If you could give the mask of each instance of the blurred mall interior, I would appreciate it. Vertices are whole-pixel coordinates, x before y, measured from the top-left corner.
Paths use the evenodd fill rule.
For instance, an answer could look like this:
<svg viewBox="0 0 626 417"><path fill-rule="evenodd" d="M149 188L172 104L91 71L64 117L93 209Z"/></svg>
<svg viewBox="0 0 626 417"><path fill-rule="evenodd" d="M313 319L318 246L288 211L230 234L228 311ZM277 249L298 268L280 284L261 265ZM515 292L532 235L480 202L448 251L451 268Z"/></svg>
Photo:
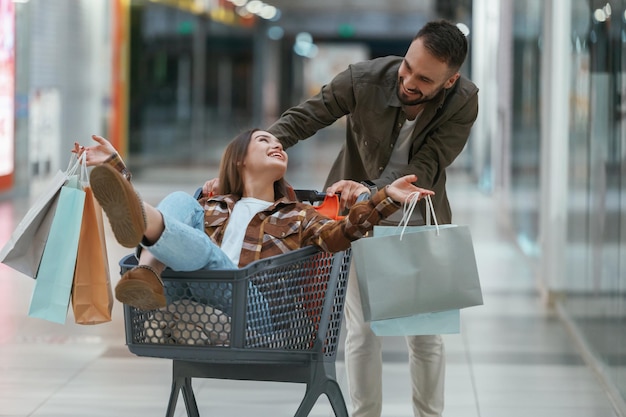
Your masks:
<svg viewBox="0 0 626 417"><path fill-rule="evenodd" d="M481 374L470 374L471 384L448 387L449 416L626 416L626 0L262 0L0 0L0 245L6 242L31 203L55 171L65 168L74 140L87 145L93 133L108 137L125 157L143 194L158 201L169 190L184 186L191 191L215 174L223 148L236 133L250 126L266 127L285 110L313 94L350 63L386 55L403 55L416 31L428 20L443 18L459 23L468 33L471 53L461 71L479 87L480 112L466 149L449 170L454 221L471 224L484 279L486 302L483 313L468 312L464 335L448 338L451 375L475 337L487 338L473 364L489 364L491 373L481 375L495 385L513 377L526 383L511 387L519 394L534 385L555 399L556 384L574 384L581 374L571 373L552 385L556 366L573 366L594 381L569 391L562 404L543 407L533 396L509 406L525 412L497 413L505 407L478 390ZM169 367L153 362L129 362L124 353L123 324L118 305L115 327L53 326L24 317L32 282L0 264L0 416L162 415L169 388ZM158 403L144 409L116 402L118 391L98 391L107 377L104 367L77 391L63 391L82 368L58 357L69 346L84 366L99 358L121 357L127 361L112 365L122 369L135 366L153 376L133 383L153 385L155 368L163 375ZM290 150L290 182L301 188L320 188L344 137L342 120ZM100 393L100 411L74 414L63 410L62 404L77 404L89 384ZM604 404L580 405L577 401L596 390L606 396ZM51 384L34 399L25 394L44 380ZM460 391L474 399L467 407L454 402ZM388 416L411 416L408 404L400 411L389 408ZM270 400L257 393L250 401L260 407ZM558 336L560 351L551 351L546 343ZM65 374L45 360L46 355L62 364ZM112 266L125 253L112 249ZM514 370L537 369L534 378ZM500 259L504 247L510 248L510 258ZM494 229L503 240L492 243ZM386 357L401 370L403 362ZM103 411L114 402L118 412ZM524 286L513 278L524 273ZM143 392L123 397L128 402Z"/></svg>

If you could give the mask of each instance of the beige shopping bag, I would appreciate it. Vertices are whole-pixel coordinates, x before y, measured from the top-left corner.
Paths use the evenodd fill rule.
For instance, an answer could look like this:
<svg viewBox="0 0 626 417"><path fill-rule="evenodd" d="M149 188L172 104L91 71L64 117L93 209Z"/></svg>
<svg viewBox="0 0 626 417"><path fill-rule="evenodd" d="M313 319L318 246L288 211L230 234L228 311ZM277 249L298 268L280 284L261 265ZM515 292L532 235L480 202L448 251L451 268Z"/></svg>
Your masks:
<svg viewBox="0 0 626 417"><path fill-rule="evenodd" d="M75 322L79 324L98 324L111 321L111 315L113 302L103 221L101 208L94 196L91 189L88 185L85 189L85 201L74 276L71 299Z"/></svg>

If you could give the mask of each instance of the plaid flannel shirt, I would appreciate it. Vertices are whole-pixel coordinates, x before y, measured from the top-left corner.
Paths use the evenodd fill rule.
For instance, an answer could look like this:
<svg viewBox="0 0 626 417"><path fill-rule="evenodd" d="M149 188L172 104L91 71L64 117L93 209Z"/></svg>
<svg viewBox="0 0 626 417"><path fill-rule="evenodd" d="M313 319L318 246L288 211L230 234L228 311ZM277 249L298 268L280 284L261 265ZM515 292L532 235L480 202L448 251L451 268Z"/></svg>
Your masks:
<svg viewBox="0 0 626 417"><path fill-rule="evenodd" d="M305 246L314 245L327 252L333 253L349 248L352 241L365 236L379 222L399 209L400 205L388 198L384 188L372 196L370 200L358 203L353 206L347 216L340 220L333 220L321 214L311 205L284 198L280 199L267 209L255 215L248 225L240 257L239 268L254 261L295 250ZM220 246L232 210L238 198L231 195L200 198L205 211L205 232Z"/></svg>

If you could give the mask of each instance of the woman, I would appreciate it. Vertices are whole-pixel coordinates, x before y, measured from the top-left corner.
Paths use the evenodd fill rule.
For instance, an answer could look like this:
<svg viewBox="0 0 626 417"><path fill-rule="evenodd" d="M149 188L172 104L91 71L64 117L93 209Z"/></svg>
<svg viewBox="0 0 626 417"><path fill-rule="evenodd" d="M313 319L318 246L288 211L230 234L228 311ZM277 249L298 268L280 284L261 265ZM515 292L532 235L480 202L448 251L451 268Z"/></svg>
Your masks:
<svg viewBox="0 0 626 417"><path fill-rule="evenodd" d="M139 265L123 275L115 289L116 299L142 310L152 310L166 305L160 274L166 266L177 271L189 271L201 269L228 269L242 267L253 261L287 252L312 244L327 252L335 252L347 249L352 241L364 236L373 226L399 209L402 202L416 192L421 197L435 193L412 185L417 179L413 174L400 178L365 201L353 205L346 217L338 221L323 216L310 205L295 201L284 178L287 167L288 157L277 138L265 131L254 129L243 132L229 144L222 157L219 176L220 195L202 198L198 201L184 192L176 192L166 196L156 208L142 201L130 183L130 173L111 144L103 137L93 136L98 145L90 147L75 146L74 153L87 152L86 165L96 165L90 175L90 183L95 196L109 219L114 235L121 245L131 248L140 245ZM361 192L368 192L368 188L352 181L345 181L362 188Z"/></svg>

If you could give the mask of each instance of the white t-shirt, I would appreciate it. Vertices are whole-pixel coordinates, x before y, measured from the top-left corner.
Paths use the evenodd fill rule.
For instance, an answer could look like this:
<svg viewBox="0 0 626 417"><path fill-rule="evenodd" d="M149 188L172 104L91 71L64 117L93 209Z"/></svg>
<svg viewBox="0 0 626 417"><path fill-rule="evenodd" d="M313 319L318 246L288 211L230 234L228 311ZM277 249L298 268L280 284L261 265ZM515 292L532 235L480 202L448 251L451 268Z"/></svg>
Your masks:
<svg viewBox="0 0 626 417"><path fill-rule="evenodd" d="M254 216L258 213L270 207L275 202L271 202L249 197L244 197L235 203L233 210L224 233L221 248L232 261L236 265L238 265L241 251L247 227Z"/></svg>
<svg viewBox="0 0 626 417"><path fill-rule="evenodd" d="M411 143L411 139L415 124L418 118L413 119L415 120L406 120L401 129L397 140L395 144L389 161L381 175L383 177L390 172L407 165Z"/></svg>
<svg viewBox="0 0 626 417"><path fill-rule="evenodd" d="M391 155L389 162L380 177L384 177L389 173L399 169L407 165L409 156L410 149L412 142L411 140L416 122L419 118L419 114L414 120L406 120L401 129ZM415 225L424 224L423 217L417 208L413 213L410 220L410 224ZM402 219L402 210L398 210L386 219L387 221L398 222Z"/></svg>

